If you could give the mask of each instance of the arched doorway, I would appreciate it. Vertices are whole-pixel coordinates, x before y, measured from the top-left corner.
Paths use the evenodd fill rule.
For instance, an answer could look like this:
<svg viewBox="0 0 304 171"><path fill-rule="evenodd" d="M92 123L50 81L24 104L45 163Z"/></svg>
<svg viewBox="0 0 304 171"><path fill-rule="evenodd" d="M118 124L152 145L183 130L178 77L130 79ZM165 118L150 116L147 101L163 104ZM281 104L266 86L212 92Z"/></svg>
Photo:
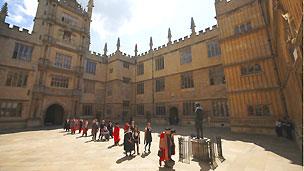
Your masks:
<svg viewBox="0 0 304 171"><path fill-rule="evenodd" d="M57 104L52 104L54 105L49 106L46 112L45 118L44 120L44 124L45 126L58 125L62 125L63 121L64 112L64 108L61 106Z"/></svg>
<svg viewBox="0 0 304 171"><path fill-rule="evenodd" d="M178 125L179 121L178 113L178 109L175 107L171 107L169 111L169 121L170 125Z"/></svg>

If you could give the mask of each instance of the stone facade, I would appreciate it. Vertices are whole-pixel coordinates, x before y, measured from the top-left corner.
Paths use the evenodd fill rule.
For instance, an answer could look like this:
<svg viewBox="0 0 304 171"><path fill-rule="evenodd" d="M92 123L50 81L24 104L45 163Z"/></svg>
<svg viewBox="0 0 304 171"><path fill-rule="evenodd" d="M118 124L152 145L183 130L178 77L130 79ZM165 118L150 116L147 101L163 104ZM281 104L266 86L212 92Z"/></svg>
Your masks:
<svg viewBox="0 0 304 171"><path fill-rule="evenodd" d="M189 125L194 123L193 102L200 102L207 114L205 122L208 126L230 126L232 131L270 134L274 134L274 121L288 115L295 124L297 137L302 137L302 78L303 74L302 63L302 3L298 0L293 1L275 0L266 1L254 0L215 0L217 25L196 33L194 19L191 20L191 34L180 39L172 41L171 30L168 31L168 43L154 49L152 37L150 41L150 51L140 54L135 47L135 55L130 56L120 51L120 40L117 41L117 51L107 56L107 44L102 54L89 51L90 39L90 23L94 5L93 0L89 0L86 12L75 0L40 0L34 23L33 33L29 34L27 30L15 26L11 27L4 21L7 14L7 5L2 6L0 20L0 43L3 47L0 53L0 87L1 112L0 117L1 128L30 127L48 124L68 117L93 118L99 118L110 119L122 122L132 117L141 123L150 119L156 123Z"/></svg>

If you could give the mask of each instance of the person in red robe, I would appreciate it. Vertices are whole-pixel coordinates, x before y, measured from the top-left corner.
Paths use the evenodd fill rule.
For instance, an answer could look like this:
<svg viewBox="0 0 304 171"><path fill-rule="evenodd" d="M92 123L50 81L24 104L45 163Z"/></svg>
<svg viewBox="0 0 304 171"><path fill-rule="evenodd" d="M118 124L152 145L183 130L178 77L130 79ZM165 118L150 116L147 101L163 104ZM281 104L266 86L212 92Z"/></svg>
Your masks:
<svg viewBox="0 0 304 171"><path fill-rule="evenodd" d="M160 134L159 152L159 154L158 154L160 158L159 160L159 164L160 166L162 165L162 161L164 161L165 165L165 167L172 168L175 162L172 160L171 156L175 154L175 150L174 141L172 135L171 129L167 128L165 131Z"/></svg>
<svg viewBox="0 0 304 171"><path fill-rule="evenodd" d="M120 128L118 123L116 121L114 128L113 134L114 140L114 145L117 146L120 140L120 134L119 136L120 130Z"/></svg>
<svg viewBox="0 0 304 171"><path fill-rule="evenodd" d="M71 128L71 134L75 134L75 119L72 119L71 122L71 126L70 124Z"/></svg>

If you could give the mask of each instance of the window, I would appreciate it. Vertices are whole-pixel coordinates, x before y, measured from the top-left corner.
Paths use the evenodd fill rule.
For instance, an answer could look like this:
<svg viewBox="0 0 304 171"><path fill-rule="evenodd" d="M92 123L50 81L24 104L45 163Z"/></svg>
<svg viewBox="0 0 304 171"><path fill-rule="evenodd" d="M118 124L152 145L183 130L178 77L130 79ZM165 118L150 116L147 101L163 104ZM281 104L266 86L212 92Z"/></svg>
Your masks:
<svg viewBox="0 0 304 171"><path fill-rule="evenodd" d="M21 71L9 71L7 75L6 84L6 86L15 87L26 87L27 83L28 75L29 74Z"/></svg>
<svg viewBox="0 0 304 171"><path fill-rule="evenodd" d="M228 109L227 101L213 101L212 104L212 108L213 116L218 117L227 117L229 116Z"/></svg>
<svg viewBox="0 0 304 171"><path fill-rule="evenodd" d="M209 69L209 81L210 85L214 85L225 84L225 80L224 69L222 67L219 67L215 68Z"/></svg>
<svg viewBox="0 0 304 171"><path fill-rule="evenodd" d="M128 111L129 110L130 102L128 101L123 101L123 111Z"/></svg>
<svg viewBox="0 0 304 171"><path fill-rule="evenodd" d="M190 101L187 101L183 103L183 115L193 115L195 111L195 109L194 102Z"/></svg>
<svg viewBox="0 0 304 171"><path fill-rule="evenodd" d="M156 85L155 83L156 88L155 86L156 89L156 92L160 92L165 90L165 78L159 78L161 79L156 79Z"/></svg>
<svg viewBox="0 0 304 171"><path fill-rule="evenodd" d="M238 34L242 34L248 32L252 30L252 27L251 22L247 22L249 23L240 24L242 25L235 26L235 30L234 31L236 35Z"/></svg>
<svg viewBox="0 0 304 171"><path fill-rule="evenodd" d="M137 115L144 115L144 104L137 104L136 107Z"/></svg>
<svg viewBox="0 0 304 171"><path fill-rule="evenodd" d="M63 34L63 40L71 42L69 41L71 41L72 33L69 31L64 31Z"/></svg>
<svg viewBox="0 0 304 171"><path fill-rule="evenodd" d="M208 57L220 56L221 54L220 46L218 41L217 40L215 41L210 42L207 44L208 52Z"/></svg>
<svg viewBox="0 0 304 171"><path fill-rule="evenodd" d="M92 61L88 60L86 62L86 73L93 74L95 75L96 71L96 63Z"/></svg>
<svg viewBox="0 0 304 171"><path fill-rule="evenodd" d="M162 56L163 57L159 57L155 59L155 68L157 71L160 70L164 69L164 57Z"/></svg>
<svg viewBox="0 0 304 171"><path fill-rule="evenodd" d="M129 84L131 79L127 77L123 77L123 83L128 84Z"/></svg>
<svg viewBox="0 0 304 171"><path fill-rule="evenodd" d="M89 80L84 80L84 93L89 93L94 94L95 92L95 81Z"/></svg>
<svg viewBox="0 0 304 171"><path fill-rule="evenodd" d="M187 64L192 62L192 58L191 47L187 47L181 50L180 51L181 56L180 61L181 64Z"/></svg>
<svg viewBox="0 0 304 171"><path fill-rule="evenodd" d="M137 83L137 94L144 94L144 82L140 82L142 83Z"/></svg>
<svg viewBox="0 0 304 171"><path fill-rule="evenodd" d="M72 57L61 54L57 53L56 56L54 65L57 67L66 69L70 69L71 67L71 58Z"/></svg>
<svg viewBox="0 0 304 171"><path fill-rule="evenodd" d="M137 75L143 75L144 73L144 63L141 63L137 65Z"/></svg>
<svg viewBox="0 0 304 171"><path fill-rule="evenodd" d="M129 69L129 63L125 62L123 62L123 67Z"/></svg>
<svg viewBox="0 0 304 171"><path fill-rule="evenodd" d="M259 105L248 105L247 107L247 111L249 116L270 116L271 114L270 105L261 104Z"/></svg>
<svg viewBox="0 0 304 171"><path fill-rule="evenodd" d="M78 18L72 16L66 13L65 12L62 16L61 21L66 24L74 26L74 25L78 25Z"/></svg>
<svg viewBox="0 0 304 171"><path fill-rule="evenodd" d="M27 62L31 61L33 49L33 47L18 43L15 43L15 46L12 58L15 59L23 60L25 61L29 61Z"/></svg>
<svg viewBox="0 0 304 171"><path fill-rule="evenodd" d="M54 87L64 88L68 88L69 80L69 78L64 76L58 75L53 75L51 79L51 86Z"/></svg>
<svg viewBox="0 0 304 171"><path fill-rule="evenodd" d="M241 66L241 75L246 75L257 74L261 72L262 72L262 68L261 68L260 64L249 64L251 65L247 65Z"/></svg>
<svg viewBox="0 0 304 171"><path fill-rule="evenodd" d="M3 117L21 117L22 111L22 103L18 102L8 101L0 101L0 118Z"/></svg>
<svg viewBox="0 0 304 171"><path fill-rule="evenodd" d="M187 72L189 73L182 73L181 76L181 88L183 89L190 88L194 88L194 83L192 75L192 72Z"/></svg>
<svg viewBox="0 0 304 171"><path fill-rule="evenodd" d="M156 108L155 112L156 110L156 115L166 115L166 106L162 103L156 103Z"/></svg>
<svg viewBox="0 0 304 171"><path fill-rule="evenodd" d="M93 105L91 104L83 104L83 114L86 115L93 115Z"/></svg>

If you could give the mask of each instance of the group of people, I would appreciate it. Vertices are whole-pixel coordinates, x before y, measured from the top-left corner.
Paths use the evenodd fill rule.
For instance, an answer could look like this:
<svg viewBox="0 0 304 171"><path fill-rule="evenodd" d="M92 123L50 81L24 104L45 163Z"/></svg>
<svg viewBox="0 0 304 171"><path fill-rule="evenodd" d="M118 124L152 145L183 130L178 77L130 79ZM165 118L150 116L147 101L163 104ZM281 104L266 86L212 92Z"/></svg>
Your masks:
<svg viewBox="0 0 304 171"><path fill-rule="evenodd" d="M92 122L92 131L91 129L92 140L95 141L99 140L100 141L107 140L108 142L110 138L113 138L113 130L117 127L119 127L118 123L115 123L115 127L112 122L113 121L108 121L108 123L105 122L105 120L102 120L99 124L98 119L94 119ZM97 136L99 130L99 134L97 138Z"/></svg>
<svg viewBox="0 0 304 171"><path fill-rule="evenodd" d="M105 120L103 120L99 123L97 118L92 121L92 129L91 131L92 141L103 140L103 136L107 140L113 137L114 141L114 146L119 145L120 139L120 127L119 123L112 124L111 120L106 124ZM164 161L166 167L173 167L175 162L172 160L171 156L175 154L175 149L174 136L175 130L168 128L165 131L161 132L160 137L158 156L160 157L159 161L160 167ZM130 156L135 154L139 155L140 154L139 150L139 146L141 141L140 131L137 125L135 125L135 121L131 120L129 122L125 123L124 128L124 138L123 143L124 149L126 156ZM64 131L71 131L71 134L75 134L76 131L83 132L82 136L87 136L88 127L89 127L89 120L78 119L72 118L74 119L69 119L65 120L64 127ZM150 153L152 140L152 129L151 124L149 121L144 129L144 152ZM99 132L99 136L97 137L98 132Z"/></svg>
<svg viewBox="0 0 304 171"><path fill-rule="evenodd" d="M275 130L278 137L281 137L286 136L286 138L291 140L293 139L292 136L293 125L289 118L287 117L282 118L284 119L278 119L275 124L276 124Z"/></svg>
<svg viewBox="0 0 304 171"><path fill-rule="evenodd" d="M137 125L135 125L135 121L131 120L129 123L125 123L124 128L124 149L126 156L134 155L137 151L137 155L139 155L139 145L141 141L140 136L140 131ZM144 150L146 153L147 149L146 149L148 146L148 151L150 154L150 150L152 139L152 132L151 123L147 123L147 124L144 130Z"/></svg>
<svg viewBox="0 0 304 171"><path fill-rule="evenodd" d="M120 139L120 125L116 122L113 126L112 121L104 122L106 121L102 119L100 123L98 119L93 119L91 126L92 130L91 131L92 141L103 141L103 139L109 141L110 137L114 139L114 146L119 145ZM170 128L166 128L163 132L160 133L159 149L158 153L159 159L159 165L162 166L162 162L164 162L166 167L172 168L175 163L170 156L175 155L175 150L174 135L176 131ZM129 122L125 123L124 128L124 137L123 143L124 149L126 156L130 156L135 154L140 155L139 147L141 140L140 131L134 120L131 117ZM87 136L88 126L89 128L89 121L87 120L77 119L67 119L64 124L64 128L67 132L71 130L71 134L76 134L74 133L78 130L80 134L82 130L83 132L82 136ZM204 113L202 108L199 103L195 103L195 107L196 119L195 123L197 135L197 138L203 138L203 128L202 124ZM150 151L152 140L152 129L151 124L149 121L144 129L144 152L146 153L148 147L148 153L152 152ZM98 131L99 133L97 138Z"/></svg>
<svg viewBox="0 0 304 171"><path fill-rule="evenodd" d="M74 119L66 119L64 123L64 129L67 133L68 132L71 130L71 134L75 134L78 129L79 133L83 132L82 133L82 136L87 136L88 126L89 126L89 122L88 120L78 119L72 118Z"/></svg>
<svg viewBox="0 0 304 171"><path fill-rule="evenodd" d="M174 135L176 132L175 130L170 128L166 128L165 131L160 134L160 139L158 155L160 157L159 161L159 165L162 166L162 162L166 163L165 164L165 167L172 168L175 163L175 161L170 157L173 155L175 155L175 150Z"/></svg>

